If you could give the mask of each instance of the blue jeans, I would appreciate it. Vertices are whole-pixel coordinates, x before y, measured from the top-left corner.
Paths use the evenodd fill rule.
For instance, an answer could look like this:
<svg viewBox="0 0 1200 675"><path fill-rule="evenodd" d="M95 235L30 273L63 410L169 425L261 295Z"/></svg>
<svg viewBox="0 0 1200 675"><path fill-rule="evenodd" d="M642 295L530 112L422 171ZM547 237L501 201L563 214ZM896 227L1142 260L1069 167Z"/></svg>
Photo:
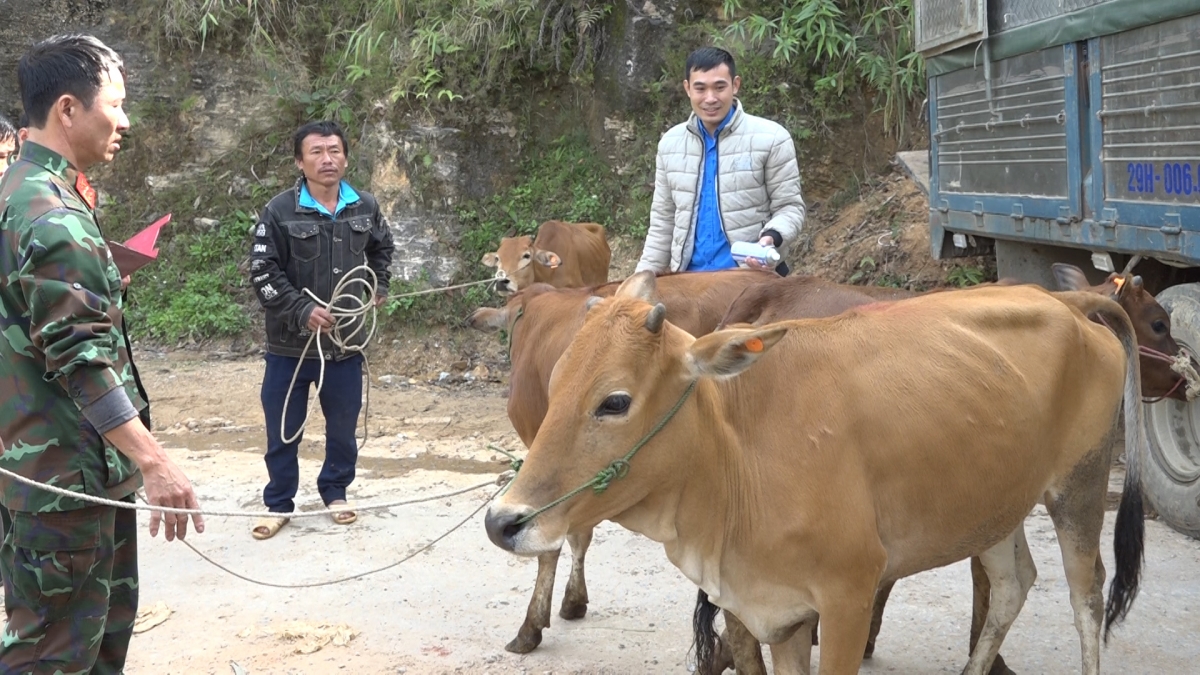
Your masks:
<svg viewBox="0 0 1200 675"><path fill-rule="evenodd" d="M283 513L294 512L294 499L299 485L298 448L302 434L290 443L283 443L284 430L289 435L294 435L304 419L308 406L310 384L315 384L320 374L320 362L316 359L305 359L296 380L288 405L286 429L281 431L280 424L288 389L300 359L267 353L266 368L261 391L268 445L265 458L269 479L263 493L264 503L270 511ZM345 499L347 488L354 479L358 448L355 433L362 402L362 354L340 361L326 361L324 381L318 398L326 423L325 461L317 480L318 490L325 504Z"/></svg>

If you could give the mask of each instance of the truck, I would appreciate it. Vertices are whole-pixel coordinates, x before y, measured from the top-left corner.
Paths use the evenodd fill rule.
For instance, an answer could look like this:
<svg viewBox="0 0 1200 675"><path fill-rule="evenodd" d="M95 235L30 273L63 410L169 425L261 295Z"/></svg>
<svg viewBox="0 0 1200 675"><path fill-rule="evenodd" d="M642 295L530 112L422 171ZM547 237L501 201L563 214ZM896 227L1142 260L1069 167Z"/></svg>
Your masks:
<svg viewBox="0 0 1200 675"><path fill-rule="evenodd" d="M914 46L924 59L927 76L928 154L900 159L926 175L932 252L934 259L994 255L998 276L1056 288L1050 265L1061 262L1081 267L1092 283L1101 283L1110 272L1132 270L1170 314L1172 336L1195 357L1200 346L1200 0L914 0ZM1151 451L1142 476L1147 499L1166 524L1193 537L1200 537L1200 401L1144 403Z"/></svg>

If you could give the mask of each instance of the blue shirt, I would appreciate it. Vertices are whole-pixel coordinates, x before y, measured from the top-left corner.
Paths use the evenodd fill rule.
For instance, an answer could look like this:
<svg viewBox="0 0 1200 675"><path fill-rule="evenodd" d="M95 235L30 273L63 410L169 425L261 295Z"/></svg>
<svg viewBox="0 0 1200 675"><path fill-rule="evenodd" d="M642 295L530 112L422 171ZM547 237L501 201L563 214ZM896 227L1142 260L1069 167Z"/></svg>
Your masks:
<svg viewBox="0 0 1200 675"><path fill-rule="evenodd" d="M697 122L705 150L702 165L703 171L698 202L694 249L687 271L703 271L733 268L738 266L731 254L731 246L723 227L717 195L717 169L718 161L717 138L732 118L736 110L734 105L719 125L715 135L710 135L701 120Z"/></svg>
<svg viewBox="0 0 1200 675"><path fill-rule="evenodd" d="M337 207L334 213L330 213L327 208L316 201L308 190L306 182L302 183L298 204L302 207L311 208L332 219L337 217L347 206L358 202L360 198L356 191L344 180L340 183Z"/></svg>

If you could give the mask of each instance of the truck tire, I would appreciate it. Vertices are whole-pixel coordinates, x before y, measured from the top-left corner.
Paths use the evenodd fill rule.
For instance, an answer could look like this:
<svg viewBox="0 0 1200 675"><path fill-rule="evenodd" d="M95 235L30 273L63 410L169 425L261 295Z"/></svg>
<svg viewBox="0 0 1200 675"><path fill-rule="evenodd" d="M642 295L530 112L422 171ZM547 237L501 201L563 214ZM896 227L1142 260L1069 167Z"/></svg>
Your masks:
<svg viewBox="0 0 1200 675"><path fill-rule="evenodd" d="M1156 404L1145 404L1147 433L1150 447L1150 456L1143 464L1143 485L1147 499L1165 523L1176 530L1195 538L1200 538L1200 401L1185 403L1165 398ZM1179 345L1194 355L1200 354L1196 349L1200 344L1200 282L1171 286L1160 293L1156 298L1171 316L1171 334Z"/></svg>

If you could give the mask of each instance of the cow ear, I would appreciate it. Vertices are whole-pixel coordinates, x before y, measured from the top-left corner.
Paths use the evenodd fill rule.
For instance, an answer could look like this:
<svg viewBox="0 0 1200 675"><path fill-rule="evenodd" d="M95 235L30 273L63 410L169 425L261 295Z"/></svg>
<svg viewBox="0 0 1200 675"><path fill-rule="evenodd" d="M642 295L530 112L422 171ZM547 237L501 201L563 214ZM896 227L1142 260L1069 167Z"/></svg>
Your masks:
<svg viewBox="0 0 1200 675"><path fill-rule="evenodd" d="M499 262L499 257L497 252L491 252L484 255L481 260L482 264L488 267L496 267Z"/></svg>
<svg viewBox="0 0 1200 675"><path fill-rule="evenodd" d="M558 267L561 263L560 257L552 251L538 250L534 253L534 258L539 264L553 269Z"/></svg>
<svg viewBox="0 0 1200 675"><path fill-rule="evenodd" d="M656 290L656 277L653 271L646 270L635 274L624 280L616 291L615 296L620 297L637 298L649 303L654 301Z"/></svg>
<svg viewBox="0 0 1200 675"><path fill-rule="evenodd" d="M689 365L694 375L700 377L731 377L738 374L755 363L759 358L782 339L788 330L786 326L775 325L754 329L730 329L717 331L696 339L689 348L688 357Z"/></svg>
<svg viewBox="0 0 1200 675"><path fill-rule="evenodd" d="M1052 265L1052 271L1056 281L1059 290L1064 291L1081 291L1089 289L1090 285L1082 270L1076 266L1063 263L1056 263Z"/></svg>
<svg viewBox="0 0 1200 675"><path fill-rule="evenodd" d="M477 309L468 317L467 322L470 327L485 332L494 332L507 326L509 316L507 307L498 309L489 307L482 307Z"/></svg>

